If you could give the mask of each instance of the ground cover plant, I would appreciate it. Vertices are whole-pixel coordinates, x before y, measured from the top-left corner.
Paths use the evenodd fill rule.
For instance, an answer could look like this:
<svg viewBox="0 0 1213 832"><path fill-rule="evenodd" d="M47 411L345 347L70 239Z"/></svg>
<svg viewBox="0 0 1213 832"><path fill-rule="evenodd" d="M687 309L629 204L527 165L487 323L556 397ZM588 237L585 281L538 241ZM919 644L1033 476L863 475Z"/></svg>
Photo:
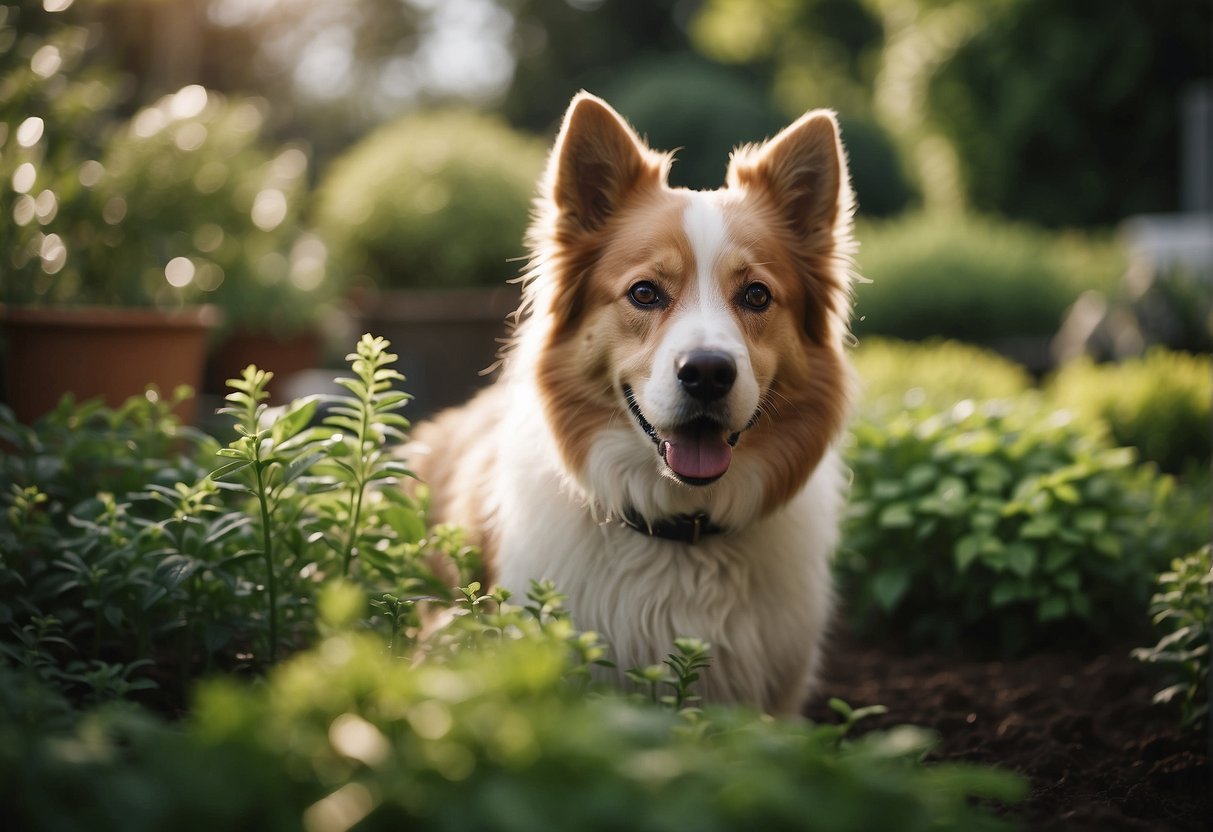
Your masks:
<svg viewBox="0 0 1213 832"><path fill-rule="evenodd" d="M689 639L673 644L666 664L632 670L639 687L632 696L597 689L590 670L611 655L597 634L576 632L563 612L558 587L536 585L524 601L472 581L477 554L456 529L427 527L423 496L406 493L407 472L389 455L390 440L406 429L387 343L367 336L358 343L342 396L302 401L273 413L263 406L267 374L251 367L234 384L226 409L236 436L228 445L177 424L168 401L152 392L118 411L68 402L32 429L0 413L0 506L0 819L6 828L279 829L395 828L415 821L434 828L639 828L983 829L1005 825L973 798L1013 799L1021 787L1004 773L963 765L921 765L930 735L897 726L849 737L855 722L875 711L836 703L833 718L802 724L777 723L740 710L696 708L695 682L710 668L711 646ZM445 609L452 622L434 636L421 637L421 605ZM436 579L433 561L447 564L452 581Z"/></svg>
<svg viewBox="0 0 1213 832"><path fill-rule="evenodd" d="M1113 447L1095 428L1074 422L1065 411L1048 412L1031 399L961 403L945 411L903 411L887 418L861 419L854 428L854 445L849 455L854 481L844 544L839 563L854 624L863 632L900 632L912 643L942 647L962 645L996 655L1016 655L1035 647L1078 637L1109 642L1142 624L1153 575L1171 558L1196 546L1208 531L1198 512L1176 518L1169 515L1178 486L1149 466L1138 465L1133 449Z"/></svg>

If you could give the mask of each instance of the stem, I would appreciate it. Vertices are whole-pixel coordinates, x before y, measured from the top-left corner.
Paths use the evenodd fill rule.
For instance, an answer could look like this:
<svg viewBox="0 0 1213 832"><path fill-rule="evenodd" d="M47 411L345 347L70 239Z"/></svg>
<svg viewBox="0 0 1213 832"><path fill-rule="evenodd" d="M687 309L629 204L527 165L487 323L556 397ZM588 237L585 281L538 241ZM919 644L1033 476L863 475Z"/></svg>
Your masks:
<svg viewBox="0 0 1213 832"><path fill-rule="evenodd" d="M363 400L361 409L362 417L360 428L357 439L358 443L357 472L349 521L349 526L343 555L342 576L348 576L350 563L358 529L365 487L366 457L366 435L368 431L372 402Z"/></svg>
<svg viewBox="0 0 1213 832"><path fill-rule="evenodd" d="M254 464L257 488L257 494L260 507L263 537L263 552L265 557L267 573L267 588L269 604L269 658L271 663L275 663L277 654L277 635L276 590L269 508L259 459Z"/></svg>

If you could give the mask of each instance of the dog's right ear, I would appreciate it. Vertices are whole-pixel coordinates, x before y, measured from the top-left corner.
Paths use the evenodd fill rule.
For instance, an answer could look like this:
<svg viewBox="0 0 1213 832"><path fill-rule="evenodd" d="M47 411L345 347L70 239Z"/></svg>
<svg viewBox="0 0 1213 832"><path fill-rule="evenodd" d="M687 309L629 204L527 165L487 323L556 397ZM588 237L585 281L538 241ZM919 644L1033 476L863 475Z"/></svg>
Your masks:
<svg viewBox="0 0 1213 832"><path fill-rule="evenodd" d="M636 189L661 185L665 180L669 165L669 157L650 151L628 124L604 101L582 90L575 96L567 110L549 162L547 176L548 192L558 212L557 231L574 235L598 230Z"/></svg>

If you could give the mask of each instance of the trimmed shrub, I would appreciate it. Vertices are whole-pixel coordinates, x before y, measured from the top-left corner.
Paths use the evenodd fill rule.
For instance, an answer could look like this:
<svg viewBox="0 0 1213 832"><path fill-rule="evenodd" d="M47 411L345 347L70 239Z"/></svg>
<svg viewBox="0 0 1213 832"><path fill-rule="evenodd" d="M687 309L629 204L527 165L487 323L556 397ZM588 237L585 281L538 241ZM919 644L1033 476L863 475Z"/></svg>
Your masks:
<svg viewBox="0 0 1213 832"><path fill-rule="evenodd" d="M1162 510L1175 484L1136 464L1132 449L1114 449L1098 435L1068 420L1066 413L1048 414L1031 404L993 401L980 406L962 405L924 419L920 414L902 413L888 419L858 423L849 456L855 482L839 565L856 626L863 632L901 632L915 645L961 646L1010 656L1042 644L1070 641L1079 632L1084 640L1113 638L1143 619L1125 612L1145 608L1150 581L1162 563L1197 544L1208 531L1200 521L1177 520Z"/></svg>
<svg viewBox="0 0 1213 832"><path fill-rule="evenodd" d="M325 175L316 195L315 222L338 262L354 276L383 288L419 287L434 288L502 284L520 270L512 262L524 254L523 235L528 222L536 180L545 162L545 150L540 140L514 130L495 117L470 112L452 111L411 114L380 128L335 161Z"/></svg>
<svg viewBox="0 0 1213 832"><path fill-rule="evenodd" d="M1207 722L1209 711L1210 645L1211 605L1213 601L1213 564L1210 545L1172 562L1170 570L1159 575L1157 581L1157 591L1152 600L1153 621L1163 636L1153 647L1135 650L1133 656L1141 661L1166 665L1178 681L1155 694L1155 703L1178 703L1184 725L1200 726Z"/></svg>
<svg viewBox="0 0 1213 832"><path fill-rule="evenodd" d="M1033 386L1030 376L1022 366L991 351L954 341L910 342L879 338L864 338L852 356L862 384L862 411L870 415L906 408L944 409L966 399L980 400L1015 397L1025 393Z"/></svg>
<svg viewBox="0 0 1213 832"><path fill-rule="evenodd" d="M1176 473L1209 466L1213 441L1213 363L1207 355L1192 355L1155 347L1143 357L1114 364L1096 364L1087 359L1078 360L1062 368L1049 382L1047 392L1051 400L1085 418L1103 420L1117 443L1136 447L1144 459L1158 463L1164 470Z"/></svg>
<svg viewBox="0 0 1213 832"><path fill-rule="evenodd" d="M857 230L861 245L857 261L860 273L873 282L857 287L854 329L859 336L876 334L917 340L935 336L994 346L1015 338L1052 336L1060 325L1066 310L1084 288L1110 288L1123 272L1124 255L1114 244L1061 236L1027 227L975 216L934 215L920 212L881 223L864 224Z"/></svg>

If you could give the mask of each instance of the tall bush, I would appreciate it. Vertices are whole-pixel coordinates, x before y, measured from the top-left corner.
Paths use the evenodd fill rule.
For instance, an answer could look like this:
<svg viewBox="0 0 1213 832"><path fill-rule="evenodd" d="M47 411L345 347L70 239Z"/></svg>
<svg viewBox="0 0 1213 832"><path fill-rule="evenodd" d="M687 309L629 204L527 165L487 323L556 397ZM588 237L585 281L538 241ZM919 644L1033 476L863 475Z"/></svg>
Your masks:
<svg viewBox="0 0 1213 832"><path fill-rule="evenodd" d="M495 117L464 111L413 113L377 130L330 165L318 190L315 207L315 223L341 266L357 278L384 288L401 287L446 288L459 286L498 285L519 273L517 261L524 253L523 238L545 153L540 140L512 129Z"/></svg>
<svg viewBox="0 0 1213 832"><path fill-rule="evenodd" d="M1053 336L1062 321L1065 311L1083 289L1111 286L1123 272L1123 255L1114 244L1063 236L981 217L919 213L884 222L865 224L857 231L861 247L856 261L861 274L872 282L857 287L854 329L858 335L882 335L908 339L939 337L990 345L1024 337Z"/></svg>
<svg viewBox="0 0 1213 832"><path fill-rule="evenodd" d="M910 342L878 338L863 338L852 357L861 382L862 412L872 415L909 408L946 409L961 401L1009 398L1025 394L1032 386L1031 377L1022 366L991 351L956 341Z"/></svg>

